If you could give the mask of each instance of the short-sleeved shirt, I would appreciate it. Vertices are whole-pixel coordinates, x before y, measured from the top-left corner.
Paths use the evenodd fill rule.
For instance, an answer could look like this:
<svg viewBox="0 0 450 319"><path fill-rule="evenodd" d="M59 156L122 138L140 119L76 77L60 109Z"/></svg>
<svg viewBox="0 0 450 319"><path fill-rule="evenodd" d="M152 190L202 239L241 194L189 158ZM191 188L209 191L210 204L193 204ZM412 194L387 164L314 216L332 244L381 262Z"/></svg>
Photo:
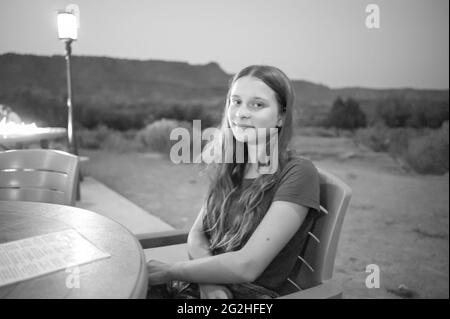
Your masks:
<svg viewBox="0 0 450 319"><path fill-rule="evenodd" d="M269 192L265 193L261 203L265 214L273 201L285 201L294 203L309 208L308 214L295 234L264 271L253 283L274 291L280 293L284 293L291 290L288 286L293 284L288 281L289 276L292 271L297 260L297 257L303 249L308 237L308 232L312 229L314 222L320 215L320 183L318 171L311 161L302 157L293 157L284 165L277 183ZM234 201L229 210L232 215L242 210L237 205L241 205L236 201ZM250 185L254 179L243 179L242 190ZM283 212L280 212L280 218L283 218Z"/></svg>

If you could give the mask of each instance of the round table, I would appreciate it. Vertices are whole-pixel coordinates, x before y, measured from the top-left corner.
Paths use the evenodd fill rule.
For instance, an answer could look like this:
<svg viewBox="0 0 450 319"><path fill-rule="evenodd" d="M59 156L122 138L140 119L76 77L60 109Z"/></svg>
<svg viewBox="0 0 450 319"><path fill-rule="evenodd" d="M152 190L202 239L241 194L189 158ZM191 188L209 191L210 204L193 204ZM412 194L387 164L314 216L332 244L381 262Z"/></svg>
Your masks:
<svg viewBox="0 0 450 319"><path fill-rule="evenodd" d="M68 273L62 270L5 286L0 287L0 298L145 298L147 290L147 270L143 250L134 235L124 227L111 219L87 210L69 206L32 202L8 201L0 201L0 243L8 242L59 231L70 229L74 229L95 246L105 252L110 253L110 257L79 265L79 287L67 288L66 281Z"/></svg>

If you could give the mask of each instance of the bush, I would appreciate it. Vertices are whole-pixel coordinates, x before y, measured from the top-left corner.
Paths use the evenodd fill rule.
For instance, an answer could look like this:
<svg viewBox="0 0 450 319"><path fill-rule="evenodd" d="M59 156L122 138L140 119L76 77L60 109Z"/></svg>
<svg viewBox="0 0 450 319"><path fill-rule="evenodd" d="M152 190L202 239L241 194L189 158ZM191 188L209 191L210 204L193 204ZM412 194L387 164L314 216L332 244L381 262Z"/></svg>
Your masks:
<svg viewBox="0 0 450 319"><path fill-rule="evenodd" d="M338 128L347 129L353 130L354 129L366 126L366 116L361 110L358 103L354 99L350 98L345 101L338 97L334 102L330 113L326 122L326 125Z"/></svg>
<svg viewBox="0 0 450 319"><path fill-rule="evenodd" d="M358 130L355 135L355 141L365 145L377 152L388 152L392 157L400 159L411 168L417 172L423 174L441 174L447 172L449 168L449 125L446 121L439 130L428 129L396 128L389 128L383 125L379 125L363 129Z"/></svg>
<svg viewBox="0 0 450 319"><path fill-rule="evenodd" d="M166 119L163 119L152 123L148 125L143 129L137 132L136 138L147 148L152 151L158 152L169 155L171 147L178 142L170 140L170 134L174 128L182 127L185 128L192 132L192 127L190 123Z"/></svg>
<svg viewBox="0 0 450 319"><path fill-rule="evenodd" d="M354 138L356 142L367 146L371 149L376 152L385 152L389 149L390 135L388 131L388 128L381 124L379 124L374 126L363 129L360 129L356 131Z"/></svg>
<svg viewBox="0 0 450 319"><path fill-rule="evenodd" d="M116 131L111 131L112 133L107 138L104 143L103 148L110 151L119 153L123 153L133 151L140 151L143 149L143 145L137 140L129 140L124 137L123 133Z"/></svg>
<svg viewBox="0 0 450 319"><path fill-rule="evenodd" d="M319 126L303 126L295 128L296 135L307 136L316 137L314 136L325 137L337 137L338 133L336 129L331 128L327 128Z"/></svg>
<svg viewBox="0 0 450 319"><path fill-rule="evenodd" d="M151 122L158 120L165 119L172 119L181 122L191 122L194 120L201 120L202 127L211 127L217 125L220 121L220 115L214 108L199 104L168 104L166 105L161 105L158 107L153 109L151 113L148 118Z"/></svg>
<svg viewBox="0 0 450 319"><path fill-rule="evenodd" d="M407 153L409 144L412 139L423 135L423 130L419 130L407 128L397 128L393 129L389 129L385 132L388 136L387 150L389 154L396 158L405 158Z"/></svg>
<svg viewBox="0 0 450 319"><path fill-rule="evenodd" d="M377 117L381 118L386 125L391 128L400 127L427 128L440 128L444 122L449 120L449 108L448 99L443 101L427 99L407 99L403 97L390 97L378 101L375 107L376 111Z"/></svg>
<svg viewBox="0 0 450 319"><path fill-rule="evenodd" d="M110 133L110 130L105 126L100 126L91 130L85 129L77 130L76 135L77 133L77 140L81 148L94 149L101 149L103 144L107 137Z"/></svg>
<svg viewBox="0 0 450 319"><path fill-rule="evenodd" d="M80 115L76 117L80 121L81 125L89 129L92 129L98 126L103 125L115 130L126 131L134 129L142 129L153 122L163 119L171 119L182 122L184 121L191 122L198 119L202 121L202 126L207 127L214 126L220 122L220 115L217 109L212 106L197 104L156 103L148 102L126 105L111 105L107 108L81 102L78 108Z"/></svg>
<svg viewBox="0 0 450 319"><path fill-rule="evenodd" d="M124 133L117 131L109 129L105 126L100 126L95 129L91 130L83 130L77 131L77 135L79 144L81 148L94 149L102 149L114 152L122 153L132 151L139 151L143 149L143 145L138 140L133 138L134 134L128 137L129 133Z"/></svg>
<svg viewBox="0 0 450 319"><path fill-rule="evenodd" d="M443 174L449 170L449 122L445 122L440 129L431 132L423 136L414 138L411 140L408 146L406 159L409 165L416 171L420 173Z"/></svg>
<svg viewBox="0 0 450 319"><path fill-rule="evenodd" d="M402 98L396 97L387 99L379 103L377 107L377 111L379 115L383 120L385 124L389 127L402 127L406 126L411 116L411 112L412 106L410 102Z"/></svg>

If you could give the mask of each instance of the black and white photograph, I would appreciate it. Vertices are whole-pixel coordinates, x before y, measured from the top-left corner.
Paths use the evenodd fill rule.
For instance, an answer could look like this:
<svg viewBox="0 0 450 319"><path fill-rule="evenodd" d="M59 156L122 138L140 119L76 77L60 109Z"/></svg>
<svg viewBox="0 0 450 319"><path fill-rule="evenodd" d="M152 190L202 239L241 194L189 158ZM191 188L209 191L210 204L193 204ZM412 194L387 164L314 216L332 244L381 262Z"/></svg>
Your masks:
<svg viewBox="0 0 450 319"><path fill-rule="evenodd" d="M207 316L249 314L274 315L286 299L449 299L449 2L445 0L87 0L0 0L0 299L142 299L177 300L165 313ZM189 301L185 299L221 299L223 304Z"/></svg>

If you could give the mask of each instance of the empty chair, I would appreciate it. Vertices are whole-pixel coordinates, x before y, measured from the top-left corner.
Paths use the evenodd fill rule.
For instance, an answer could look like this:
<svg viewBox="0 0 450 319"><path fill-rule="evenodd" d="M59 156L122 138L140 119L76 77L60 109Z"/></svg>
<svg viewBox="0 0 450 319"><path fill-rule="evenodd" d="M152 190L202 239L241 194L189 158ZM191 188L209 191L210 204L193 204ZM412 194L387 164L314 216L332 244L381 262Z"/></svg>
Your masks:
<svg viewBox="0 0 450 319"><path fill-rule="evenodd" d="M0 200L14 200L43 202L70 205L74 206L76 198L76 186L78 181L79 171L79 162L77 156L61 151L45 149L29 149L25 150L12 150L0 152Z"/></svg>
<svg viewBox="0 0 450 319"><path fill-rule="evenodd" d="M316 222L309 235L304 251L299 252L298 260L288 280L292 282L294 292L285 295L280 298L300 298L304 299L337 298L342 298L342 286L332 279L336 253L343 222L351 197L351 188L337 177L322 169L318 169L320 177L320 200L322 215ZM167 251L170 261L186 258L187 254L179 250L186 250L186 246L181 244L186 243L189 231L183 230L170 231L148 234L137 235L143 249L155 248L155 259L161 258L163 261L164 250L155 247L178 245L175 254L173 248ZM152 257L152 249L148 254Z"/></svg>

